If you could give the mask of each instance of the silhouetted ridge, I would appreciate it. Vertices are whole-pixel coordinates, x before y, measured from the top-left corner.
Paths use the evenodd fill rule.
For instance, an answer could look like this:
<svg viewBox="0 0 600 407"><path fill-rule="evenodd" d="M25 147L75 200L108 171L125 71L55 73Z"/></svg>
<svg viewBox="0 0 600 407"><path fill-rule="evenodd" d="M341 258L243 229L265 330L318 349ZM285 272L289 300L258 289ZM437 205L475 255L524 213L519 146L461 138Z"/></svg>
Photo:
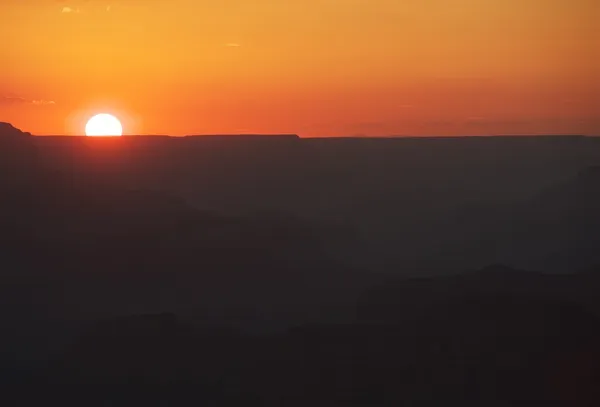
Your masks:
<svg viewBox="0 0 600 407"><path fill-rule="evenodd" d="M12 124L4 122L0 122L0 140L5 137L22 137L31 136L31 133L25 132L22 131L13 126Z"/></svg>
<svg viewBox="0 0 600 407"><path fill-rule="evenodd" d="M30 133L23 132L8 123L0 122L0 194L3 199L11 199L12 188L29 189L34 186L30 183L33 177L38 176L37 170L38 160L37 152Z"/></svg>
<svg viewBox="0 0 600 407"><path fill-rule="evenodd" d="M189 140L192 139L197 140L201 139L206 141L213 140L218 140L235 142L246 141L271 141L294 140L298 140L301 138L295 134L216 134L212 135L188 135L184 137Z"/></svg>

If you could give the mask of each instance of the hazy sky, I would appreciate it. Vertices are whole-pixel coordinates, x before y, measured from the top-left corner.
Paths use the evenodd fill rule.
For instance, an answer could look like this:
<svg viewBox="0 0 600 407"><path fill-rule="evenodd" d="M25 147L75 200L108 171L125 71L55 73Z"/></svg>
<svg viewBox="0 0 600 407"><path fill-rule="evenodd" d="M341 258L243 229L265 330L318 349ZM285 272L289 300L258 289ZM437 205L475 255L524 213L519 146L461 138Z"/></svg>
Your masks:
<svg viewBox="0 0 600 407"><path fill-rule="evenodd" d="M122 118L127 133L171 133L292 132L307 136L368 134L373 135L398 134L433 135L520 133L583 133L600 135L600 0L62 0L0 0L0 119L37 134L82 134L86 116L107 110Z"/></svg>

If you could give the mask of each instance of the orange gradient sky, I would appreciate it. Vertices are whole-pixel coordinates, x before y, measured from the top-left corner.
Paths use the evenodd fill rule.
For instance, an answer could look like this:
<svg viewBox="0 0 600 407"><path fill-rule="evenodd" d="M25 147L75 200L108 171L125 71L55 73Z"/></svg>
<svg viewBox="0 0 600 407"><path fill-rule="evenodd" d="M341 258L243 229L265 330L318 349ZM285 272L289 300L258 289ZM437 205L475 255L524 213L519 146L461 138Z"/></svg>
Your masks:
<svg viewBox="0 0 600 407"><path fill-rule="evenodd" d="M594 0L221 0L1 0L0 5L0 118L35 134L82 134L87 118L98 112L113 113L122 120L126 133L164 134L239 133L297 133L304 136L377 135L454 135L570 133L600 135L600 1Z"/></svg>

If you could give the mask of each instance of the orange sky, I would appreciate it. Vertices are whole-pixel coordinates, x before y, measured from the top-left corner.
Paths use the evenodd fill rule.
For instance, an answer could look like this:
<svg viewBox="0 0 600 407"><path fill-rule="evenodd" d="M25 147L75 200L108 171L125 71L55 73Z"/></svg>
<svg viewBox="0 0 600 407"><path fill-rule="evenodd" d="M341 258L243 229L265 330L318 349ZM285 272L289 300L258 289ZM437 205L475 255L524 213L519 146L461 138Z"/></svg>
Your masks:
<svg viewBox="0 0 600 407"><path fill-rule="evenodd" d="M97 112L110 112L122 119L126 133L169 134L228 133L245 132L264 133L293 132L304 136L369 135L424 135L556 133L600 134L600 1L594 0L100 0L0 0L0 118L35 134L82 134L86 118Z"/></svg>

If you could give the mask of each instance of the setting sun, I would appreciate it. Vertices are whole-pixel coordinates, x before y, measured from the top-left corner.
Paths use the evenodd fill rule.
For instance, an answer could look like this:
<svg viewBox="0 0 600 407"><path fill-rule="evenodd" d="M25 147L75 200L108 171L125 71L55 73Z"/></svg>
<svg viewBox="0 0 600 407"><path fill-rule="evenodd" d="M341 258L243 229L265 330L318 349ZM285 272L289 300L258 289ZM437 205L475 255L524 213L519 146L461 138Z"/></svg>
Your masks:
<svg viewBox="0 0 600 407"><path fill-rule="evenodd" d="M119 120L115 116L108 114L98 114L90 119L87 123L85 130L86 136L121 136L123 132L122 126Z"/></svg>

